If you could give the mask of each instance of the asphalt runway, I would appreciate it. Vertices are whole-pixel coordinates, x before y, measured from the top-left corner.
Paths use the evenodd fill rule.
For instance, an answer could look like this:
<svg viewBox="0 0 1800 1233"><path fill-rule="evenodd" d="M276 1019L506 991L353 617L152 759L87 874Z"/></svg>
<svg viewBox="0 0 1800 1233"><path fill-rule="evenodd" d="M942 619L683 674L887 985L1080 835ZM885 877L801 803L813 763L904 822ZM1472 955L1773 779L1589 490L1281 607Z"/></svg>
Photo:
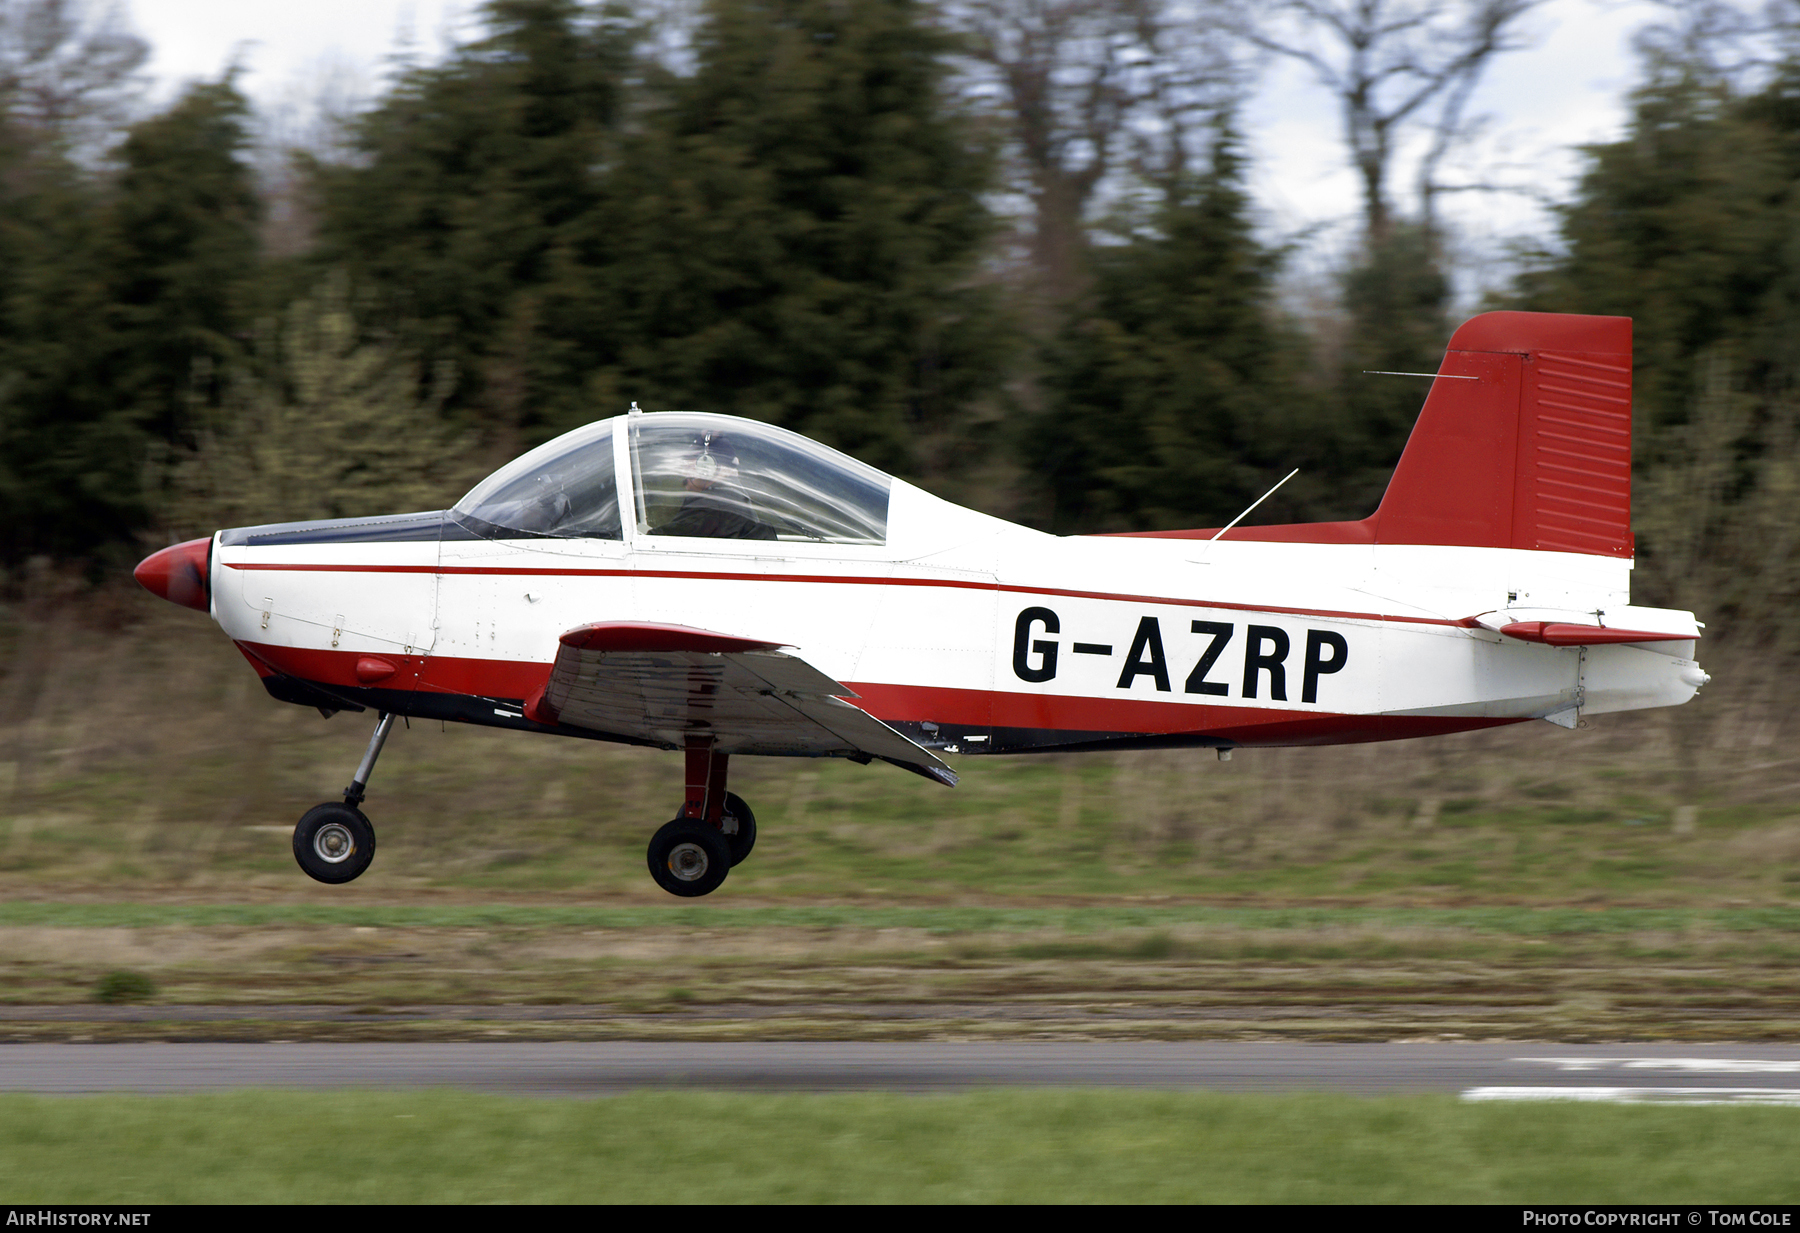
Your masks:
<svg viewBox="0 0 1800 1233"><path fill-rule="evenodd" d="M229 1043L0 1044L0 1091L57 1094L108 1092L169 1093L258 1088L375 1088L442 1087L537 1096L594 1097L647 1087L742 1090L938 1092L997 1086L1119 1087L1237 1092L1320 1091L1360 1094L1441 1092L1473 1099L1568 1099L1800 1105L1800 1047L1789 1045L1573 1045L1504 1043L1294 1044L1290 1043L823 1043Z"/></svg>

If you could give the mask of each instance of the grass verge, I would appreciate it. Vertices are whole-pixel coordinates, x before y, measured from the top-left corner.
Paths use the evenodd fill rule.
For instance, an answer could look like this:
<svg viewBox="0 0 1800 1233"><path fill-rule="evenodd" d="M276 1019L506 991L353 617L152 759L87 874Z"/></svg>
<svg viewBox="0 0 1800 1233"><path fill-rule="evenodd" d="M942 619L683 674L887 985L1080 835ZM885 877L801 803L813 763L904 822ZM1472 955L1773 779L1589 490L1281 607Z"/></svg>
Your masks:
<svg viewBox="0 0 1800 1233"><path fill-rule="evenodd" d="M795 1202L1792 1203L1800 1200L1800 1110L1460 1104L1448 1097L1361 1098L1319 1095L1260 1096L1079 1090L981 1092L941 1096L728 1094L646 1091L586 1102L449 1093L252 1093L170 1097L0 1098L0 1189L12 1203L571 1202Z"/></svg>
<svg viewBox="0 0 1800 1233"><path fill-rule="evenodd" d="M0 906L0 1039L478 1039L489 1035L573 1039L918 1039L1023 1037L1074 1039L1325 1039L1792 1040L1800 1030L1799 935L1790 909L1476 908L1230 908L1205 905L1013 907L790 905L595 908L572 904L414 903L315 904L67 903L36 901Z"/></svg>

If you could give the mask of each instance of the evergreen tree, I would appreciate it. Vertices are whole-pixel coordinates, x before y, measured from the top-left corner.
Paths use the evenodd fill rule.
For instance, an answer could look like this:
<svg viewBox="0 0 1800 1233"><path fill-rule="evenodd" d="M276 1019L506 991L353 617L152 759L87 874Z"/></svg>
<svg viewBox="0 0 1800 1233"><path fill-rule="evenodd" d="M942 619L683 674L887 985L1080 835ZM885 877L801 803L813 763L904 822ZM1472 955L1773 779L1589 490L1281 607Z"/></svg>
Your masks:
<svg viewBox="0 0 1800 1233"><path fill-rule="evenodd" d="M1628 137L1593 148L1576 197L1561 213L1565 250L1523 281L1521 300L1532 308L1627 315L1634 318L1637 402L1658 424L1685 420L1689 406L1710 381L1698 358L1723 343L1737 354L1750 381L1788 383L1800 374L1793 323L1800 314L1800 248L1793 243L1800 210L1800 65L1789 64L1764 91L1738 98L1725 83L1667 64L1636 94Z"/></svg>
<svg viewBox="0 0 1800 1233"><path fill-rule="evenodd" d="M189 433L188 409L216 393L210 375L247 318L245 298L256 273L258 205L251 170L242 158L248 105L229 80L193 87L167 111L134 125L119 148L117 174L106 180L70 161L53 133L48 141L9 120L0 131L0 386L0 554L9 559L39 552L77 556L128 540L149 521L147 478L156 482L151 459Z"/></svg>
<svg viewBox="0 0 1800 1233"><path fill-rule="evenodd" d="M1626 139L1590 149L1588 170L1561 220L1565 247L1522 281L1520 306L1543 310L1616 314L1634 317L1637 575L1634 591L1639 600L1701 610L1712 625L1708 638L1800 650L1800 546L1793 535L1794 451L1800 440L1800 205L1800 62L1783 64L1765 86L1746 95L1706 69L1704 62L1665 59L1636 96Z"/></svg>
<svg viewBox="0 0 1800 1233"><path fill-rule="evenodd" d="M1431 382L1415 378L1374 374L1437 372L1453 325L1448 316L1450 285L1439 264L1436 237L1422 224L1391 222L1385 238L1373 242L1342 280L1347 332L1323 467L1336 489L1332 517L1361 518L1375 511L1421 409Z"/></svg>
<svg viewBox="0 0 1800 1233"><path fill-rule="evenodd" d="M419 320L426 360L454 362L463 383L456 400L494 428L536 438L640 404L733 412L794 427L903 471L919 467L921 435L957 438L958 413L999 381L992 299L973 287L991 219L982 201L992 163L944 89L950 45L916 0L714 0L703 13L691 75L673 77L632 60L633 31L612 12L566 0L496 0L485 8L490 33L438 67L411 71L357 129L358 162L314 168L323 206L319 257L388 294L393 312Z"/></svg>
<svg viewBox="0 0 1800 1233"><path fill-rule="evenodd" d="M171 535L187 538L222 527L295 519L345 517L444 507L474 483L467 441L454 437L439 414L450 384L447 371L428 375L401 336L361 326L347 277L334 274L279 315L262 320L248 346L235 351L222 366L218 406L199 409L195 449L174 452L166 494L158 504L159 521Z"/></svg>
<svg viewBox="0 0 1800 1233"><path fill-rule="evenodd" d="M229 77L219 82L192 86L170 110L133 127L123 144L109 227L110 314L115 334L111 367L115 398L133 408L140 424L156 439L177 443L187 428L185 412L195 395L210 396L210 373L249 318L249 299L257 265L260 209L253 170L246 160L248 103Z"/></svg>
<svg viewBox="0 0 1800 1233"><path fill-rule="evenodd" d="M429 359L454 364L462 384L459 401L501 424L540 419L542 353L547 347L540 301L567 263L558 255L570 228L583 224L602 202L614 128L623 109L632 33L615 11L566 0L491 0L483 9L489 33L440 65L410 70L354 130L355 161L311 167L322 209L317 265L349 269L359 282L385 290L394 314L418 320Z"/></svg>
<svg viewBox="0 0 1800 1233"><path fill-rule="evenodd" d="M694 74L667 84L668 101L623 151L609 205L576 231L571 255L577 271L545 305L570 357L599 356L579 403L565 401L554 414L561 425L638 400L647 407L719 410L786 425L906 473L930 464L919 443L934 433L959 443L958 414L998 384L1000 335L991 296L975 284L991 221L982 199L993 165L966 118L951 108L944 85L951 46L915 0L711 0L699 37Z"/></svg>
<svg viewBox="0 0 1800 1233"><path fill-rule="evenodd" d="M15 561L32 553L77 554L143 524L141 477L145 436L132 408L114 395L109 364L109 270L104 259L106 225L103 198L91 179L54 149L33 142L16 127L0 120L0 561Z"/></svg>
<svg viewBox="0 0 1800 1233"><path fill-rule="evenodd" d="M1223 525L1292 466L1310 461L1306 427L1313 404L1295 375L1304 349L1274 318L1269 300L1279 256L1255 242L1236 144L1223 132L1216 141L1210 172L1176 188L1149 227L1125 244L1094 249L1093 290L1044 357L1048 409L1029 424L1023 452L1053 494L1052 528L1061 531L1121 531ZM1258 514L1294 513L1295 497L1285 490Z"/></svg>

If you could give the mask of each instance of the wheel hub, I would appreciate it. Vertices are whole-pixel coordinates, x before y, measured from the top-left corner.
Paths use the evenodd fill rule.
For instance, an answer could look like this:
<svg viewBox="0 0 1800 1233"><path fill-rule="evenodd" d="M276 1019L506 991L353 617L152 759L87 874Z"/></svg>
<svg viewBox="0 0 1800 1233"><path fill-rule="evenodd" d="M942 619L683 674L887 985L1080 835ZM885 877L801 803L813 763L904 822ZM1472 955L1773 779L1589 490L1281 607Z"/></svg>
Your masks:
<svg viewBox="0 0 1800 1233"><path fill-rule="evenodd" d="M339 823L328 823L318 829L313 838L313 850L320 860L330 864L339 864L349 859L354 853L354 839L347 827Z"/></svg>
<svg viewBox="0 0 1800 1233"><path fill-rule="evenodd" d="M670 873L680 881L691 882L705 876L710 863L707 853L699 844L690 841L678 844L669 852L668 865Z"/></svg>

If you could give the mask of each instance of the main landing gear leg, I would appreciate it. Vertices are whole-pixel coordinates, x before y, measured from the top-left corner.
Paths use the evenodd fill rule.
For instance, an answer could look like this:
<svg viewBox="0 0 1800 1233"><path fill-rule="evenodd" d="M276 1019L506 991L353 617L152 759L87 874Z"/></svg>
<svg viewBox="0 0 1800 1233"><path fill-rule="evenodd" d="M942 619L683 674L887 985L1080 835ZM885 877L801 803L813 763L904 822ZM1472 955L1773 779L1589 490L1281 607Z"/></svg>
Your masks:
<svg viewBox="0 0 1800 1233"><path fill-rule="evenodd" d="M651 839L647 853L649 871L659 887L682 897L700 897L719 887L731 867L746 858L755 842L755 819L740 797L726 791L728 755L718 750L712 737L691 737L686 747L686 790L684 802L675 819L661 827Z"/></svg>
<svg viewBox="0 0 1800 1233"><path fill-rule="evenodd" d="M309 810L297 824L293 838L293 853L302 870L314 879L331 885L351 882L369 867L375 851L375 836L372 825L360 809L372 771L392 727L394 714L383 712L351 784L344 790L342 803L330 802Z"/></svg>

